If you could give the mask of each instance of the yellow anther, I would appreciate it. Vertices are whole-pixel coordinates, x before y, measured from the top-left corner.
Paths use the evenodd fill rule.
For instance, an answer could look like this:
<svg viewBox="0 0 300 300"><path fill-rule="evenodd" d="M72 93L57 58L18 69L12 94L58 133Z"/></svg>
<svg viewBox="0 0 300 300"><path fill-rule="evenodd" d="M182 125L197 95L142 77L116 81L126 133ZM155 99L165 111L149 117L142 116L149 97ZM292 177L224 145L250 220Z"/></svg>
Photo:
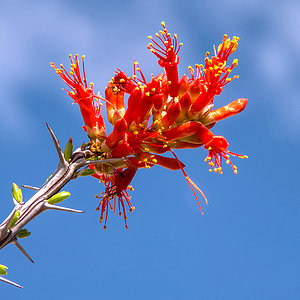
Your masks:
<svg viewBox="0 0 300 300"><path fill-rule="evenodd" d="M207 170L210 172L212 172L212 169Z"/></svg>
<svg viewBox="0 0 300 300"><path fill-rule="evenodd" d="M152 162L157 163L157 159L152 159Z"/></svg>
<svg viewBox="0 0 300 300"><path fill-rule="evenodd" d="M213 71L213 67L209 67L209 70L212 71Z"/></svg>
<svg viewBox="0 0 300 300"><path fill-rule="evenodd" d="M208 151L212 150L212 147L208 147Z"/></svg>
<svg viewBox="0 0 300 300"><path fill-rule="evenodd" d="M157 36L155 37L159 37L160 36L159 33L154 34ZM164 33L160 31L161 35L162 34Z"/></svg>
<svg viewBox="0 0 300 300"><path fill-rule="evenodd" d="M146 169L150 169L150 166L148 165L145 166Z"/></svg>
<svg viewBox="0 0 300 300"><path fill-rule="evenodd" d="M229 82L233 79L230 78L226 78L226 81Z"/></svg>
<svg viewBox="0 0 300 300"><path fill-rule="evenodd" d="M165 26L165 22L163 21L162 20L161 24L164 28Z"/></svg>
<svg viewBox="0 0 300 300"><path fill-rule="evenodd" d="M136 61L133 63L136 65L138 65L138 62Z"/></svg>
<svg viewBox="0 0 300 300"><path fill-rule="evenodd" d="M177 39L177 34L174 34L174 38Z"/></svg>
<svg viewBox="0 0 300 300"><path fill-rule="evenodd" d="M236 170L234 170L234 174L237 174L239 172Z"/></svg>
<svg viewBox="0 0 300 300"><path fill-rule="evenodd" d="M165 144L164 143L163 148L167 148L168 146L169 145Z"/></svg>
<svg viewBox="0 0 300 300"><path fill-rule="evenodd" d="M140 133L138 131L134 131L134 134L137 135Z"/></svg>
<svg viewBox="0 0 300 300"><path fill-rule="evenodd" d="M230 160L226 160L226 164L229 164L230 162Z"/></svg>
<svg viewBox="0 0 300 300"><path fill-rule="evenodd" d="M71 70L70 75L74 75L74 74Z"/></svg>
<svg viewBox="0 0 300 300"><path fill-rule="evenodd" d="M145 94L146 96L150 96L150 92L146 92Z"/></svg>
<svg viewBox="0 0 300 300"><path fill-rule="evenodd" d="M168 85L171 85L171 81L168 81Z"/></svg>
<svg viewBox="0 0 300 300"><path fill-rule="evenodd" d="M217 172L217 168L214 168L214 172L216 173Z"/></svg>
<svg viewBox="0 0 300 300"><path fill-rule="evenodd" d="M82 55L82 60L86 59L85 58L85 55Z"/></svg>
<svg viewBox="0 0 300 300"><path fill-rule="evenodd" d="M233 169L236 170L237 170L237 168L234 164L233 166Z"/></svg>
<svg viewBox="0 0 300 300"><path fill-rule="evenodd" d="M143 161L146 162L149 160L146 158L144 158Z"/></svg>
<svg viewBox="0 0 300 300"><path fill-rule="evenodd" d="M68 57L71 58L72 56L72 54L69 54Z"/></svg>
<svg viewBox="0 0 300 300"><path fill-rule="evenodd" d="M148 148L144 148L145 151L148 152L151 150Z"/></svg>
<svg viewBox="0 0 300 300"><path fill-rule="evenodd" d="M90 87L94 87L94 83L92 81L90 84Z"/></svg>
<svg viewBox="0 0 300 300"><path fill-rule="evenodd" d="M209 56L210 54L211 53L207 51L206 54L206 56Z"/></svg>
<svg viewBox="0 0 300 300"><path fill-rule="evenodd" d="M179 43L179 46L183 46L183 43Z"/></svg>
<svg viewBox="0 0 300 300"><path fill-rule="evenodd" d="M243 158L248 159L248 156L246 155L243 156L245 157Z"/></svg>

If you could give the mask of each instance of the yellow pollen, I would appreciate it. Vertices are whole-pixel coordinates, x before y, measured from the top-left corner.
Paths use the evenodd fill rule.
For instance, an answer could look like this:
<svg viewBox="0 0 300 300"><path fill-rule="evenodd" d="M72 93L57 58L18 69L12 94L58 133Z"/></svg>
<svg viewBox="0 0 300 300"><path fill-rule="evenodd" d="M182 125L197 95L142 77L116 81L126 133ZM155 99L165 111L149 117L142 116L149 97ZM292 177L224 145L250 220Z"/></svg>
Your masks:
<svg viewBox="0 0 300 300"><path fill-rule="evenodd" d="M234 164L233 166L233 169L236 170L237 170L237 168Z"/></svg>
<svg viewBox="0 0 300 300"><path fill-rule="evenodd" d="M243 158L248 159L248 156L246 155L243 156L245 157Z"/></svg>
<svg viewBox="0 0 300 300"><path fill-rule="evenodd" d="M157 159L153 159L151 160L155 163L157 163Z"/></svg>
<svg viewBox="0 0 300 300"><path fill-rule="evenodd" d="M148 152L151 150L148 148L144 148L145 151Z"/></svg>
<svg viewBox="0 0 300 300"><path fill-rule="evenodd" d="M147 38L152 40L153 39L152 36L149 35Z"/></svg>
<svg viewBox="0 0 300 300"><path fill-rule="evenodd" d="M212 151L212 147L208 147L209 152L211 149Z"/></svg>
<svg viewBox="0 0 300 300"><path fill-rule="evenodd" d="M85 58L85 55L82 55L82 60L86 59Z"/></svg>
<svg viewBox="0 0 300 300"><path fill-rule="evenodd" d="M93 87L94 85L94 83L92 81L90 84L90 87Z"/></svg>
<svg viewBox="0 0 300 300"><path fill-rule="evenodd" d="M212 169L209 169L209 172L212 172Z"/></svg>
<svg viewBox="0 0 300 300"><path fill-rule="evenodd" d="M70 59L72 56L71 54L68 55Z"/></svg>
<svg viewBox="0 0 300 300"><path fill-rule="evenodd" d="M134 134L137 135L140 133L138 131L134 131Z"/></svg>
<svg viewBox="0 0 300 300"><path fill-rule="evenodd" d="M234 170L234 174L237 174L238 173L237 170Z"/></svg>
<svg viewBox="0 0 300 300"><path fill-rule="evenodd" d="M145 166L146 169L150 169L150 166L148 165Z"/></svg>
<svg viewBox="0 0 300 300"><path fill-rule="evenodd" d="M164 28L165 26L165 22L163 21L162 20L161 24Z"/></svg>
<svg viewBox="0 0 300 300"><path fill-rule="evenodd" d="M229 164L230 162L230 160L226 160L226 164Z"/></svg>
<svg viewBox="0 0 300 300"><path fill-rule="evenodd" d="M215 174L217 172L217 168L215 168L214 170Z"/></svg>
<svg viewBox="0 0 300 300"><path fill-rule="evenodd" d="M163 148L167 148L168 146L169 145L165 144L164 143Z"/></svg>
<svg viewBox="0 0 300 300"><path fill-rule="evenodd" d="M171 85L171 81L168 81L168 84Z"/></svg>
<svg viewBox="0 0 300 300"><path fill-rule="evenodd" d="M146 92L145 94L146 96L150 96L150 92Z"/></svg>

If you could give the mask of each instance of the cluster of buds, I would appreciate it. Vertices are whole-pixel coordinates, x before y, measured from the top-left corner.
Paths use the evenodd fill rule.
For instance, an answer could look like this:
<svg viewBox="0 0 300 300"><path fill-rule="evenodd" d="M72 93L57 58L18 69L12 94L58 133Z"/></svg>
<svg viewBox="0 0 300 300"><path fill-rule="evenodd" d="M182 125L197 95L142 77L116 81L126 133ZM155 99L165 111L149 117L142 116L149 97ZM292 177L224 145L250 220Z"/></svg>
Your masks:
<svg viewBox="0 0 300 300"><path fill-rule="evenodd" d="M80 60L76 54L73 58L70 54L71 71L67 72L63 65L58 68L54 63L50 64L69 87L68 95L79 105L85 124L82 128L87 132L90 142L85 145L92 152L93 158L102 159L127 157L121 162L108 164L92 165L90 174L103 182L106 188L104 193L99 195L100 203L97 209L101 211L100 222L104 220L104 229L106 228L108 211L117 207L120 215L124 215L126 229L127 227L125 207L126 202L131 212L134 208L131 203L127 190L132 190L130 183L139 168L151 168L155 164L171 170L181 170L195 194L194 188L202 193L186 174L184 170L184 164L180 162L173 149L197 148L203 146L209 153L205 160L210 166L209 171L222 173L222 166L223 160L232 167L233 171L237 174L237 167L230 161L230 156L236 156L240 158L247 158L247 156L234 153L228 150L229 144L223 136L214 135L210 130L217 122L240 112L245 108L248 100L244 98L238 99L227 105L213 110L214 104L214 97L222 92L223 87L238 76L229 77L232 70L238 63L237 59L233 60L232 64L227 64L228 57L236 50L238 43L238 37L228 38L225 34L222 42L215 51L212 57L207 51L204 64L196 65L195 69L189 67L190 77L183 75L180 79L178 70L179 58L178 54L182 44L178 42L176 33L172 37L162 21L162 30L156 33L156 38L148 37L150 41L147 48L158 58L158 62L164 71L156 76L151 75L151 80L147 81L138 63L134 61L134 74L130 77L118 68L115 75L109 82L105 91L105 98L94 92L94 83L87 84L84 56L82 56L82 71L80 71ZM107 120L114 126L112 132L108 135L101 111L102 102L106 103ZM166 157L161 154L171 152L173 157Z"/></svg>

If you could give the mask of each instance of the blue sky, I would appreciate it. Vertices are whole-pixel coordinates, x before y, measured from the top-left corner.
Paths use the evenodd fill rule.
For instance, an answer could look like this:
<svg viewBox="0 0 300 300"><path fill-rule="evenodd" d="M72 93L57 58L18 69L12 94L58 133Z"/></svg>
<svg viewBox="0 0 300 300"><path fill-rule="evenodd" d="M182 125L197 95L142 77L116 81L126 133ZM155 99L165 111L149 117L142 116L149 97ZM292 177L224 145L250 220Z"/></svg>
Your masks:
<svg viewBox="0 0 300 300"><path fill-rule="evenodd" d="M206 206L201 198L204 215L200 213L192 193L180 172L171 172L158 167L140 171L134 179L133 205L137 208L128 218L129 230L124 229L123 220L117 216L110 215L108 230L103 231L98 222L97 201L94 196L104 188L93 178L83 178L69 184L66 188L73 195L63 203L67 206L87 211L81 215L54 212L44 213L26 227L33 234L22 243L36 263L31 265L11 244L0 252L0 263L8 266L8 278L26 286L23 291L0 283L1 299L63 299L290 299L300 299L299 270L299 169L300 93L298 69L300 62L300 1L188 1L149 1L114 1L110 3L102 1L32 1L0 2L1 67L0 80L1 102L0 119L0 150L2 158L0 216L3 220L12 208L10 193L12 183L40 186L56 167L57 158L44 122L49 123L63 146L71 135L76 146L88 140L81 128L82 122L78 107L74 106L62 90L62 82L50 67L49 61L66 64L68 53L86 54L88 78L102 94L116 67L131 73L134 58L139 62L145 74L159 73L155 59L146 48L148 36L160 29L160 21L165 20L169 31L177 34L184 45L181 51L180 74L187 73L187 66L203 62L206 51L212 51L212 44L218 45L224 33L240 36L239 48L233 57L240 60L235 72L241 77L227 85L222 94L215 99L216 106L221 106L238 98L247 97L249 101L247 109L239 115L223 121L213 128L213 132L228 139L231 151L248 154L249 160L235 160L239 171L236 176L228 166L223 175L210 174L204 160L206 153L203 149L176 152L186 165L186 171L205 193L209 202ZM31 191L24 191L25 200L31 196Z"/></svg>

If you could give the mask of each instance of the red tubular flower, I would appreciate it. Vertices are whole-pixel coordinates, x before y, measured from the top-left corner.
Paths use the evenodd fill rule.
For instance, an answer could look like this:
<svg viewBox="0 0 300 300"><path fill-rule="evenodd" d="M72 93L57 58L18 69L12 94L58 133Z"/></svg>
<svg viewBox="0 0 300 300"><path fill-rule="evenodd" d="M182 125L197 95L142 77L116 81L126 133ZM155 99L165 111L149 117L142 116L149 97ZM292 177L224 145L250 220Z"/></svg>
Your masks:
<svg viewBox="0 0 300 300"><path fill-rule="evenodd" d="M196 65L195 70L189 66L190 79L184 74L179 81L178 67L179 59L178 53L182 45L178 43L176 33L172 38L162 21L163 30L156 34L157 42L149 35L150 42L147 47L158 59L159 65L164 69L164 73L156 76L151 75L151 80L147 81L138 64L134 60L134 74L130 77L119 69L109 82L105 90L106 100L94 94L92 83L88 88L83 60L83 76L81 76L77 54L71 61L71 73L67 72L61 64L60 70L52 63L51 65L71 89L68 93L80 107L88 134L91 141L85 147L90 151L92 159L107 158L121 158L112 164L100 164L90 167L96 171L92 176L100 180L105 186L105 192L99 196L100 223L104 221L104 230L107 225L108 212L110 208L115 211L117 206L120 215L124 215L125 225L127 229L127 218L125 210L126 202L131 212L134 208L131 203L127 190L134 190L129 185L139 168L150 168L156 165L172 170L181 170L192 190L202 213L195 191L198 191L206 199L203 193L187 175L184 169L184 165L177 157L173 149L185 149L198 148L202 146L209 152L205 160L210 166L209 171L223 173L222 168L223 158L237 174L237 168L230 160L230 156L236 156L240 158L248 157L228 151L229 145L224 137L213 134L210 130L217 122L241 112L247 105L247 99L241 98L234 101L223 107L212 110L214 106L214 98L222 92L224 86L238 76L228 77L238 62L235 58L231 65L227 65L228 57L236 50L238 43L238 37L229 38L225 35L222 42L211 58L207 51L204 65ZM107 119L113 126L112 132L106 137L105 126L100 111L101 105L100 100L106 101ZM173 158L162 156L167 152L171 153Z"/></svg>
<svg viewBox="0 0 300 300"><path fill-rule="evenodd" d="M167 75L169 86L169 93L171 97L177 97L179 90L178 68L179 58L178 53L183 43L178 44L177 39L177 35L175 34L172 39L170 33L168 33L164 22L162 22L163 31L156 33L156 37L161 41L161 45L154 40L151 36L147 37L153 42L148 44L148 49L159 58L159 65L165 69Z"/></svg>
<svg viewBox="0 0 300 300"><path fill-rule="evenodd" d="M117 169L115 169L113 174L108 174L100 172L95 176L103 182L106 187L104 194L100 194L100 202L97 208L101 212L100 217L100 223L102 223L105 213L105 219L103 229L107 228L108 211L113 208L115 214L116 207L118 204L119 217L123 213L125 224L125 228L128 229L126 212L125 209L125 203L127 203L130 213L136 208L131 204L130 199L131 197L128 195L127 190L133 190L132 186L129 185L135 175L138 168L132 165L124 170L120 171ZM119 201L116 204L116 198ZM111 203L113 200L113 206Z"/></svg>
<svg viewBox="0 0 300 300"><path fill-rule="evenodd" d="M84 129L88 134L91 139L100 138L104 138L106 135L106 129L103 118L101 114L101 109L102 103L100 103L99 97L94 94L93 89L93 83L91 83L89 89L87 85L87 80L85 75L84 56L82 56L83 72L83 79L80 73L78 55L75 54L74 61L70 54L69 56L71 63L71 70L69 74L61 64L59 70L53 62L51 65L59 75L65 82L71 90L68 94L80 107L81 113L83 117L85 125Z"/></svg>

